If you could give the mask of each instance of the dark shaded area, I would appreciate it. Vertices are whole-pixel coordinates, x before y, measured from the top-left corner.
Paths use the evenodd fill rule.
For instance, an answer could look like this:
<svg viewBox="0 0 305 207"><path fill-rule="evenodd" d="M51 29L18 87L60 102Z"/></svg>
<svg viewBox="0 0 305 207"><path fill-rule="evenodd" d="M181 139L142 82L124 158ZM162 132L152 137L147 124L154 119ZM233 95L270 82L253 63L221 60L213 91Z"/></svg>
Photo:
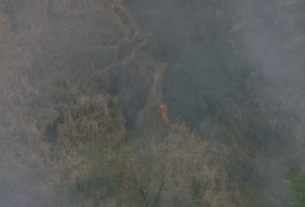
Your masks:
<svg viewBox="0 0 305 207"><path fill-rule="evenodd" d="M252 67L243 60L240 53L233 42L238 40L229 34L230 29L234 23L232 19L233 13L234 1L204 1L200 2L190 1L188 5L182 1L155 1L152 3L148 1L130 1L130 6L149 32L153 33L153 40L150 46L150 50L155 58L161 61L165 61L169 65L166 72L163 91L164 93L164 101L170 105L168 115L171 120L181 118L195 128L199 128L198 124L208 117L216 117L224 108L239 107L246 102L251 102L249 95L249 86L247 86L247 80L251 73ZM155 17L149 18L144 14L150 11L156 11Z"/></svg>
<svg viewBox="0 0 305 207"><path fill-rule="evenodd" d="M266 194L270 195L278 205L285 206L283 198L287 188L284 179L289 179L287 175L290 170L297 172L298 166L286 167L290 163L302 162L293 159L283 158L281 154L288 144L287 139L289 132L281 129L275 123L286 119L292 111L288 106L289 98L297 95L297 87L301 92L304 87L304 60L303 56L305 52L304 29L300 22L304 21L304 3L295 1L225 1L181 1L177 0L159 1L151 1L129 0L128 5L147 32L152 33L152 41L148 48L153 57L168 64L163 85L163 101L169 105L168 114L171 123L178 119L185 121L187 125L196 130L208 134L200 126L207 120L211 120L211 125L221 124L219 140L232 148L232 169L228 170L230 178L239 180L243 186L255 186L266 190ZM265 171L261 172L255 164L248 161L257 156L261 157L267 161L262 167ZM232 119L235 113L246 114L239 120ZM286 90L291 92L289 96L284 95ZM238 137L241 131L243 137ZM272 179L274 173L278 174ZM236 127L237 131L231 130Z"/></svg>
<svg viewBox="0 0 305 207"><path fill-rule="evenodd" d="M128 42L124 42L119 45L118 61L121 61L131 55L133 51L134 46L130 43Z"/></svg>
<svg viewBox="0 0 305 207"><path fill-rule="evenodd" d="M56 138L57 129L58 125L64 123L64 118L62 109L59 113L59 115L54 122L46 127L45 131L45 135L46 141L55 143L57 139Z"/></svg>
<svg viewBox="0 0 305 207"><path fill-rule="evenodd" d="M134 129L137 123L138 114L145 106L148 100L150 93L150 87L152 83L151 78L145 77L140 77L143 75L139 66L135 63L131 63L128 67L135 72L131 73L121 72L112 74L111 79L111 86L110 90L112 94L117 95L122 95L123 108L124 116L126 120L126 124L125 126L128 131L130 131ZM139 78L136 81L135 78Z"/></svg>
<svg viewBox="0 0 305 207"><path fill-rule="evenodd" d="M232 201L232 205L253 207L260 206L295 206L286 204L284 199L291 186L289 181L296 173L305 169L304 154L304 106L298 105L297 98L304 98L304 59L305 47L303 3L271 0L254 1L248 0L164 0L90 1L65 1L46 0L31 6L31 2L2 0L0 4L11 22L8 23L19 41L16 45L7 44L11 63L18 62L15 57L19 57L21 64L3 64L9 72L5 76L18 78L2 90L7 90L16 85L22 89L11 90L13 95L4 93L2 115L8 109L14 111L3 118L6 127L16 127L12 135L24 130L27 143L34 137L33 155L38 154L42 168L52 169L60 175L54 179L59 186L51 186L56 194L54 201L60 196L72 205L89 201L94 206L113 201L117 206L128 205L131 200L121 201L127 195L133 195L136 203L148 206L181 206L178 196L190 199L190 207L198 201L200 207L206 192L218 193L218 167L220 171L219 176L226 181L219 186L225 187L224 194L232 188L241 194L243 201ZM15 195L22 195L26 189L42 186L31 171L22 165L23 154L19 152L3 163L9 164L6 173L11 183L1 179L0 194L4 195L3 205L13 201ZM59 139L58 125L64 123L64 116L76 102L82 106L84 121L79 126L79 115L76 109L75 120L66 123L62 139L68 138L74 142L77 133L81 134L80 145L58 146L58 157L47 149ZM186 134L173 134L176 122L186 123ZM157 172L163 170L167 172L172 171L161 184L155 176ZM55 106L63 106L57 119L52 118ZM45 15L41 20L32 15L36 10ZM191 189L185 190L183 184L192 181ZM205 181L216 185L215 189L205 186ZM91 96L96 108L88 105ZM102 105L109 97L114 98L112 102ZM229 192L227 202L236 194ZM210 158L203 153L211 149ZM32 194L26 193L30 204ZM60 195L71 189L71 194ZM187 165L194 161L198 166ZM54 158L54 163L44 163ZM209 171L211 176L201 176ZM176 173L182 173L172 180ZM193 174L188 174L187 166ZM19 30L24 36L18 36ZM65 206L59 202L57 206ZM92 171L90 164L95 166Z"/></svg>

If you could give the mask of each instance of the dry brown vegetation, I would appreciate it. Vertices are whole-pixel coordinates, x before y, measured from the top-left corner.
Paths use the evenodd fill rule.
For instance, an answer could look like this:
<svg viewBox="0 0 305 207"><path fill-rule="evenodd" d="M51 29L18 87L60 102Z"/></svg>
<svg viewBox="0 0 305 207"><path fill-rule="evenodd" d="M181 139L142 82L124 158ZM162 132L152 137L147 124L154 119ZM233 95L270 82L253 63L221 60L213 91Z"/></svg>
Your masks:
<svg viewBox="0 0 305 207"><path fill-rule="evenodd" d="M86 104L88 94L111 90L110 78L121 70L130 68L136 60L143 68L131 68L135 74L143 74L139 71L148 66L149 59L141 51L142 38L134 24L131 20L127 21L130 17L125 7L119 7L119 2L105 1L33 1L22 4L19 2L1 3L0 21L1 31L0 47L1 71L1 100L1 149L3 168L3 173L1 177L1 191L3 195L11 189L17 191L9 194L8 199L1 199L1 205L8 206L15 200L16 205L35 206L35 196L26 197L30 189L39 186L40 191L46 190L43 173L52 166L53 147L43 142L47 137L54 136L53 124L71 104L76 103L77 97L85 95L77 104ZM66 157L58 164L65 169L70 169L81 163L87 166L86 161L78 153L78 149L71 149L71 157ZM23 160L28 159L35 163L37 170L43 176L36 176L36 172L24 169L25 162L19 164L14 161L16 152ZM85 134L95 130L97 126L87 120L83 120L78 126L82 126ZM72 120L59 128L58 136L64 136L65 131L73 127L73 118L64 117ZM110 114L103 110L105 120L100 120L99 124L108 122ZM94 101L104 103L100 96L96 96ZM114 131L113 135L108 135L109 140L118 136ZM31 180L31 185L23 183L26 179ZM63 156L64 148L56 156ZM109 109L105 106L100 105L98 109ZM117 126L108 126L115 131ZM132 48L126 50L126 45ZM91 116L101 116L99 113ZM10 173L14 177L7 177ZM75 171L72 177L79 172ZM115 125L118 123L111 120ZM50 129L47 134L48 125ZM124 121L120 120L124 126ZM19 194L24 194L20 198ZM41 207L41 203L36 205Z"/></svg>
<svg viewBox="0 0 305 207"><path fill-rule="evenodd" d="M304 163L303 155L304 143L304 100L296 100L289 104L283 103L284 108L274 109L259 105L220 111L215 119L207 120L202 126L203 133L198 133L192 130L184 122L163 121L157 96L162 92L163 82L168 65L151 57L148 50L151 36L140 29L136 20L125 5L126 1L104 0L32 0L27 2L15 1L11 3L0 3L0 136L0 206L49 207L79 207L106 206L111 207L128 206L159 207L163 206L192 207L201 206L216 207L261 206L280 206L278 198L264 188L265 174L264 158L270 156L278 157L285 165ZM303 164L296 170L291 170L290 175L305 168ZM280 177L280 182L289 180L289 176ZM285 1L287 5L293 5L296 1ZM281 206L295 206L290 203ZM156 15L152 12L146 15Z"/></svg>
<svg viewBox="0 0 305 207"><path fill-rule="evenodd" d="M165 174L164 178L165 182L164 193L164 199L170 204L165 206L194 206L194 204L200 206L237 206L232 200L237 199L236 189L230 188L230 184L225 170L228 163L226 152L226 148L214 142L205 141L204 139L193 133L184 125L175 124L168 135L165 159ZM174 204L170 199L174 197L176 199Z"/></svg>
<svg viewBox="0 0 305 207"><path fill-rule="evenodd" d="M52 149L52 144L37 146L49 153L36 156L41 158L48 154L44 167L47 173L46 182L51 194L50 201L52 206L71 206L71 202L76 206L90 206L94 205L105 206L111 205L116 206L152 206L156 205L169 206L235 206L233 200L238 198L237 190L229 181L225 171L227 163L224 147L212 142L205 141L197 135L193 133L184 125L176 124L171 127L168 134L162 142L156 143L151 142L150 146L143 150L124 144L123 140L124 134L124 122L113 98L106 95L100 95L96 97L81 97L76 106L66 113L63 123L58 125L56 146ZM33 142L30 146L35 146Z"/></svg>

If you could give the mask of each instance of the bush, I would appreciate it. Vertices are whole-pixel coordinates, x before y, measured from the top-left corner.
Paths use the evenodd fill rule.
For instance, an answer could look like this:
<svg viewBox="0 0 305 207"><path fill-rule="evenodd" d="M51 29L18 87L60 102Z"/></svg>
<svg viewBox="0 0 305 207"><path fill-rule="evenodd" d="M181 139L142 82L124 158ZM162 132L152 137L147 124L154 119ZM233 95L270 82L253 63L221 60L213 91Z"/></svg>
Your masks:
<svg viewBox="0 0 305 207"><path fill-rule="evenodd" d="M305 206L305 174L304 172L300 172L302 173L295 174L292 179L292 185L295 193L295 197L297 201L297 205L300 207L301 207Z"/></svg>
<svg viewBox="0 0 305 207"><path fill-rule="evenodd" d="M117 100L113 97L104 94L95 96L81 97L75 106L65 112L63 123L59 124L57 128L57 141L53 157L51 158L53 162L48 171L49 182L48 183L51 190L50 199L53 206L63 205L90 206L102 199L110 198L118 193L120 184L120 174L126 160L130 156L122 157L129 153L125 146L120 147L125 133L123 116ZM65 197L58 201L58 197Z"/></svg>
<svg viewBox="0 0 305 207"><path fill-rule="evenodd" d="M197 134L192 132L184 125L174 125L168 136L165 160L166 171L165 176L164 198L169 206L235 206L237 204L233 202L238 200L238 196L237 190L233 188L234 182L230 183L225 170L227 161L226 158L226 148L220 145L215 142L202 140ZM180 205L175 205L177 201Z"/></svg>

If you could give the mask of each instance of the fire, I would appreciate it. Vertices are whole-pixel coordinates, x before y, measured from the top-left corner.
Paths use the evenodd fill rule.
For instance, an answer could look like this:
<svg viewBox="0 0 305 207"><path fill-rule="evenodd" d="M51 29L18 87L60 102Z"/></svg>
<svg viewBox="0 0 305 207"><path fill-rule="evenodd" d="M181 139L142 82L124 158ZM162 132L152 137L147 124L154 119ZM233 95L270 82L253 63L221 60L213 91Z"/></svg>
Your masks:
<svg viewBox="0 0 305 207"><path fill-rule="evenodd" d="M284 4L287 6L293 5L299 2L297 1L299 0L287 0L287 2L286 0Z"/></svg>
<svg viewBox="0 0 305 207"><path fill-rule="evenodd" d="M230 33L234 33L241 29L243 26L244 25L238 24L234 24L229 32Z"/></svg>
<svg viewBox="0 0 305 207"><path fill-rule="evenodd" d="M160 106L162 112L162 116L165 121L168 122L169 121L167 116L167 112L168 106L167 104L161 103Z"/></svg>
<svg viewBox="0 0 305 207"><path fill-rule="evenodd" d="M158 100L160 104L160 107L162 114L163 119L168 123L169 122L167 114L168 106L168 104L164 103L162 103L162 98L163 96L161 92L158 96Z"/></svg>

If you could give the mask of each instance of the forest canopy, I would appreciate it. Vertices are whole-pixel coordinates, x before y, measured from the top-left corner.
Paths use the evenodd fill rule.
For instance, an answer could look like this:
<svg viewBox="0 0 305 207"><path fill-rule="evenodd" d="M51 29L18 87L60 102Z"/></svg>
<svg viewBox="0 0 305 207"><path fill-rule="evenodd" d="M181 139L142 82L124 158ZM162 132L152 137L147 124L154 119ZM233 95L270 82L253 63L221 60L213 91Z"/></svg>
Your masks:
<svg viewBox="0 0 305 207"><path fill-rule="evenodd" d="M303 207L305 200L305 162L304 158L305 142L304 55L305 51L304 3L297 0L199 0L60 0L0 0L0 136L0 206L45 207L188 207L204 206L213 207Z"/></svg>

